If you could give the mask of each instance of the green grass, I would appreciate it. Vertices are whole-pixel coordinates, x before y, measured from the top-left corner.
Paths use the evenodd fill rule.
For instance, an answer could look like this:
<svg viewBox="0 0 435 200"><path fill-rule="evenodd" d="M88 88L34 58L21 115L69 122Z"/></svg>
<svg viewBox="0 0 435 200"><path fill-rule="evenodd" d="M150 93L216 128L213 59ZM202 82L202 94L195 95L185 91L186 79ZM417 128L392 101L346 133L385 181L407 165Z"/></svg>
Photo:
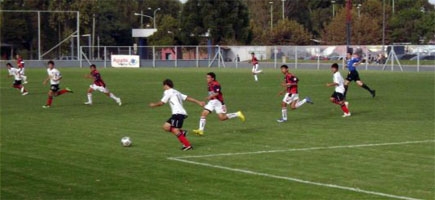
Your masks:
<svg viewBox="0 0 435 200"><path fill-rule="evenodd" d="M267 70L259 76L261 82L255 83L249 70L214 69L222 86L229 112L243 110L247 119L244 124L237 119L222 122L214 115L209 115L204 138L190 134L188 138L196 148L192 151L183 152L179 150L180 145L175 137L163 131L160 126L171 116L169 106L151 109L147 103L159 101L163 92L161 83L164 78L172 78L176 89L195 98L203 99L206 93L205 73L212 69L101 69L101 73L109 88L124 101L122 107L100 93L94 93L94 106L83 105L90 82L82 77L89 69L63 68L61 72L64 78L60 87L68 86L75 92L55 98L52 109L42 109L47 97L48 86L43 86L42 81L46 75L45 69L27 69L29 96L22 96L10 86L12 79L6 79L5 68L1 72L1 199L390 199L383 196L291 181L269 176L298 179L324 184L329 184L398 196L425 199L434 199L434 165L434 73L410 73L361 71L361 78L371 87L376 89L378 96L372 99L368 92L352 84L348 94L352 117L342 119L340 108L328 101L333 88L326 88L325 83L331 81L332 76L329 71L294 70L300 81L300 96L311 96L315 103L289 112L289 122L282 124L275 122L281 115L280 101L282 97L277 95L282 77L278 70ZM209 157L183 158L183 160L214 167L177 162L167 157L195 156L215 154L370 144L396 143L428 140L428 142L390 145L341 148L328 148L249 154L238 154ZM186 102L185 106L189 114L184 126L188 131L197 128L201 108L194 104ZM124 136L130 136L134 144L129 148L122 147L119 140ZM235 170L242 170L265 174L266 176L244 173Z"/></svg>

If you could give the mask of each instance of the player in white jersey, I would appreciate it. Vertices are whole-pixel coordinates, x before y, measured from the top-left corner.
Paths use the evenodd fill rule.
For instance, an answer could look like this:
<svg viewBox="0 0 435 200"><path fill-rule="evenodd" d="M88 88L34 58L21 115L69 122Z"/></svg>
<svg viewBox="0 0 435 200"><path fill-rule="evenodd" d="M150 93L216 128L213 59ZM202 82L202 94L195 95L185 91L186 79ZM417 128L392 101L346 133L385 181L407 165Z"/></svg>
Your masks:
<svg viewBox="0 0 435 200"><path fill-rule="evenodd" d="M27 80L27 76L25 76L25 67L24 63L25 64L23 59L22 58L18 53L16 56L17 62L17 66L23 82L23 84L27 84L28 83Z"/></svg>
<svg viewBox="0 0 435 200"><path fill-rule="evenodd" d="M55 68L54 63L53 61L49 61L48 64L47 72L48 76L47 77L43 82L45 86L49 80L50 82L50 89L48 93L48 97L46 105L43 106L43 108L50 108L52 103L53 99L54 96L58 96L67 93L73 93L72 89L67 88L60 90L59 85L62 78L61 74L59 70Z"/></svg>
<svg viewBox="0 0 435 200"><path fill-rule="evenodd" d="M19 69L13 67L11 63L7 63L6 66L7 64L8 73L8 77L14 77L14 81L12 87L16 88L17 89L21 92L23 96L28 94L28 92L24 87L22 84L22 77L19 71Z"/></svg>
<svg viewBox="0 0 435 200"><path fill-rule="evenodd" d="M330 101L335 104L339 105L344 113L342 117L348 117L352 115L349 111L348 107L348 103L345 99L344 94L345 93L344 80L340 73L338 69L339 67L337 63L335 63L331 65L331 70L333 74L333 82L331 83L327 83L326 86L328 87L335 86L335 90L331 96Z"/></svg>
<svg viewBox="0 0 435 200"><path fill-rule="evenodd" d="M181 129L185 118L187 118L187 113L183 106L183 101L187 100L188 101L193 102L197 104L202 107L205 105L205 102L199 101L186 95L181 93L173 88L174 84L170 79L163 80L164 97L158 102L148 104L151 107L156 107L161 106L169 102L171 108L172 116L164 123L163 128L165 131L173 133L183 145L181 150L185 151L193 149L192 145L189 142L186 137L187 131Z"/></svg>

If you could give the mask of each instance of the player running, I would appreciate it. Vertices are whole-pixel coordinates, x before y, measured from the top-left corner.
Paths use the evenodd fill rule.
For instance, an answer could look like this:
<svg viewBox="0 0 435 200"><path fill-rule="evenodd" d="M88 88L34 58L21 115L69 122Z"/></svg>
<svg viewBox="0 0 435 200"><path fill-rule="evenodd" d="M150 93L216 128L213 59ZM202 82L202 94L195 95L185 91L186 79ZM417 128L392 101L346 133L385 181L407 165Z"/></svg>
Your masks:
<svg viewBox="0 0 435 200"><path fill-rule="evenodd" d="M282 101L282 118L276 120L280 123L288 121L287 120L287 105L291 105L290 106L292 110L296 109L300 107L306 103L310 103L313 104L313 103L310 98L311 97L305 97L303 100L299 101L298 87L298 83L299 79L294 75L288 71L288 66L283 64L280 68L282 73L285 75L282 85L285 88L278 94L281 95L285 93L285 95Z"/></svg>
<svg viewBox="0 0 435 200"><path fill-rule="evenodd" d="M66 88L59 91L59 87L60 81L62 78L61 74L59 70L55 68L55 66L54 62L50 60L49 62L48 60L48 66L47 71L48 75L46 79L42 82L45 86L49 80L51 85L48 93L48 97L46 105L42 106L44 108L50 108L52 103L53 99L54 96L58 96L70 92L68 93L73 93L72 89Z"/></svg>
<svg viewBox="0 0 435 200"><path fill-rule="evenodd" d="M187 118L187 113L183 106L183 101L187 100L188 101L193 102L201 106L201 107L205 105L205 102L199 101L186 95L181 93L173 88L174 86L173 82L169 79L165 79L163 83L164 94L162 100L158 102L148 104L151 108L161 106L169 102L170 108L171 106L172 116L164 123L163 128L165 131L173 133L183 145L181 150L185 151L193 149L192 145L189 142L186 137L188 131L182 130L183 123L185 118Z"/></svg>
<svg viewBox="0 0 435 200"><path fill-rule="evenodd" d="M251 53L252 57L252 58L250 62L251 63L253 67L252 68L252 73L254 77L254 79L257 83L258 82L258 78L257 74L261 73L263 71L258 69L259 65L258 63L259 63L257 58L255 57L255 53L253 52Z"/></svg>
<svg viewBox="0 0 435 200"><path fill-rule="evenodd" d="M361 62L360 55L363 51L360 49L352 55L352 53L350 50L347 54L347 59L348 59L346 68L347 67L349 71L349 72L344 84L345 91L344 92L344 98L346 98L348 87L351 81L355 81L358 85L359 86L369 91L373 98L374 98L376 94L376 90L371 90L367 85L360 80L359 74L357 70L356 71L356 66Z"/></svg>
<svg viewBox="0 0 435 200"><path fill-rule="evenodd" d="M344 98L344 90L345 92L344 84L344 80L339 71L339 67L337 63L335 63L331 65L331 70L333 74L333 82L331 83L327 83L326 86L328 87L335 86L335 90L331 96L330 101L335 104L339 105L344 113L341 117L350 117L351 115L348 108L348 103Z"/></svg>
<svg viewBox="0 0 435 200"><path fill-rule="evenodd" d="M13 67L11 63L6 63L8 71L9 72L8 77L14 77L14 81L12 87L16 88L17 89L21 92L23 96L28 94L28 92L24 87L22 84L22 77L20 73L19 74L19 69Z"/></svg>
<svg viewBox="0 0 435 200"><path fill-rule="evenodd" d="M96 65L92 64L91 66L90 64L90 74L88 74L84 77L87 78L92 79L95 81L94 82L90 87L87 92L88 101L83 104L90 105L92 105L93 101L92 100L92 92L96 90L97 91L99 91L103 93L107 96L111 98L120 106L122 105L121 99L120 98L115 96L114 94L110 92L106 86L105 82L103 81L99 72L96 68Z"/></svg>
<svg viewBox="0 0 435 200"><path fill-rule="evenodd" d="M23 81L23 84L27 84L28 83L27 80L27 76L25 76L25 73L24 62L21 56L17 54L16 56L17 62L17 66L19 70L20 75Z"/></svg>
<svg viewBox="0 0 435 200"><path fill-rule="evenodd" d="M243 122L245 121L245 117L241 111L233 113L225 113L227 112L222 93L220 83L216 79L216 75L212 72L208 72L206 78L208 85L208 95L207 99L209 100L202 113L200 118L199 125L199 129L192 131L196 134L202 136L204 133L206 123L206 119L207 115L214 111L215 111L221 121L224 121L233 118L238 117Z"/></svg>

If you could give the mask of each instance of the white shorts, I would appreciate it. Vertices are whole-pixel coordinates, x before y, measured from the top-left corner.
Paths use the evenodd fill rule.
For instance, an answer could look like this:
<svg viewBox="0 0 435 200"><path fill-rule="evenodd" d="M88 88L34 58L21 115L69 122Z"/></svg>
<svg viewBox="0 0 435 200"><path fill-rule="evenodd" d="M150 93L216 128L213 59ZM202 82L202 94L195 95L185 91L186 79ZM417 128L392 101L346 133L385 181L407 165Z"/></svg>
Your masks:
<svg viewBox="0 0 435 200"><path fill-rule="evenodd" d="M299 96L298 94L294 94L286 93L282 101L287 104L289 104L293 102L294 101L295 101L299 100Z"/></svg>
<svg viewBox="0 0 435 200"><path fill-rule="evenodd" d="M252 69L252 73L258 73L258 66L260 65L256 64L254 65L253 65Z"/></svg>
<svg viewBox="0 0 435 200"><path fill-rule="evenodd" d="M208 105L205 105L204 109L209 110L211 112L215 111L218 114L225 114L227 112L226 107L227 106L223 105L222 104L219 100L215 99L211 100L206 104Z"/></svg>
<svg viewBox="0 0 435 200"><path fill-rule="evenodd" d="M19 71L20 76L21 75L25 75L25 68L20 68Z"/></svg>
<svg viewBox="0 0 435 200"><path fill-rule="evenodd" d="M98 86L94 84L93 84L89 86L91 87L89 88L91 88L96 91L99 91L104 93L108 93L109 91L106 87L100 86Z"/></svg>

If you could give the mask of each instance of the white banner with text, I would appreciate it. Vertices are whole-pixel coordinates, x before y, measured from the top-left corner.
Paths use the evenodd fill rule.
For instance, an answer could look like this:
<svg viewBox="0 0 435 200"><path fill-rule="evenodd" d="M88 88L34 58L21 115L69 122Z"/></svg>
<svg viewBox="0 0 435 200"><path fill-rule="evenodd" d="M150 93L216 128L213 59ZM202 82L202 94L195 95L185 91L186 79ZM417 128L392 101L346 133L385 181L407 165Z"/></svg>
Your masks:
<svg viewBox="0 0 435 200"><path fill-rule="evenodd" d="M140 59L138 55L112 55L111 58L111 63L112 67L126 67L139 68L140 66Z"/></svg>

